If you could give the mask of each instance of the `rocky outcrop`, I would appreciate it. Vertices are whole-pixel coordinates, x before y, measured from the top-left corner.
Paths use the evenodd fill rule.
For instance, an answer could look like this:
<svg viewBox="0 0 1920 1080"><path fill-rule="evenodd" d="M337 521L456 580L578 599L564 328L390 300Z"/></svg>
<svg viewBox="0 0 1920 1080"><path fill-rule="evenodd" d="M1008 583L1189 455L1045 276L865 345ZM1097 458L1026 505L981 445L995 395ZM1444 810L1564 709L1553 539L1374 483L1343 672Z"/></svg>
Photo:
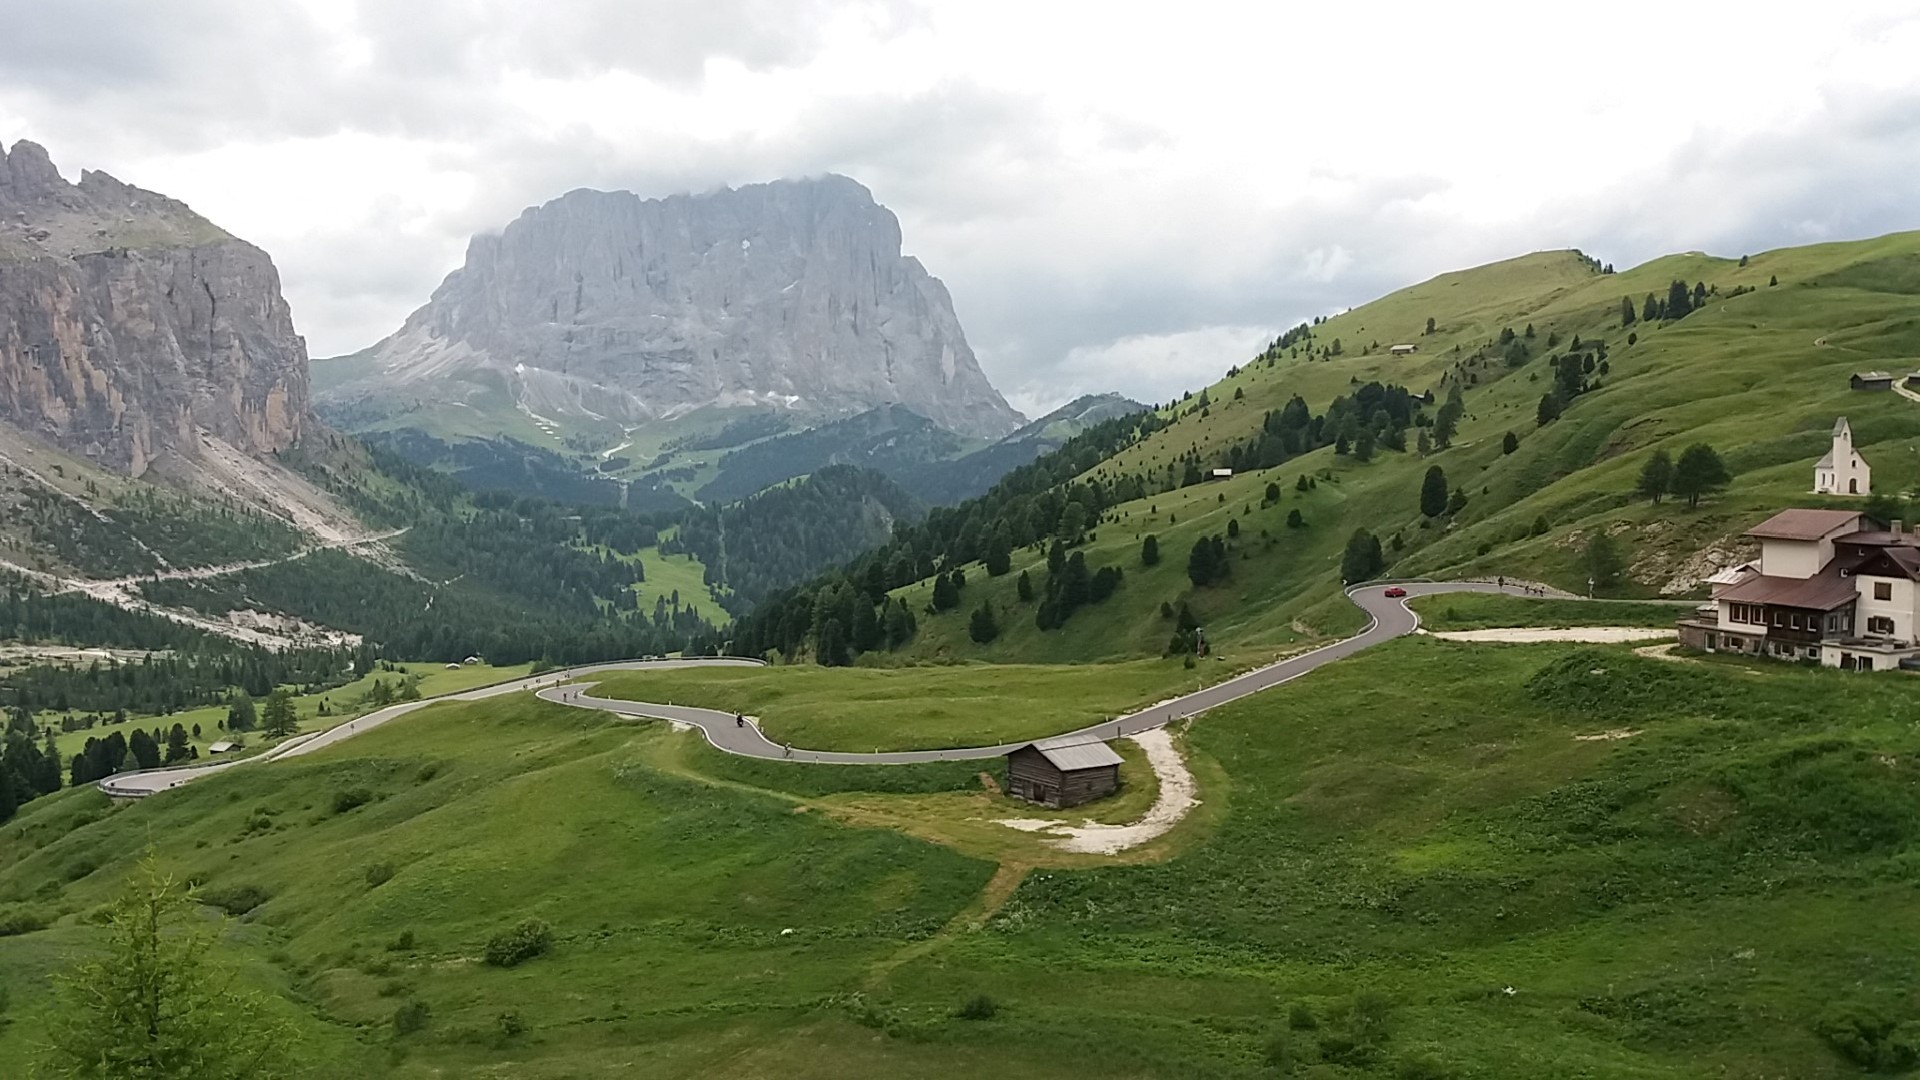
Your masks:
<svg viewBox="0 0 1920 1080"><path fill-rule="evenodd" d="M353 414L368 402L404 400L443 405L448 395L469 397L477 409L506 386L518 410L553 423L570 416L641 424L709 406L782 409L823 420L895 403L965 434L998 438L1022 421L988 382L966 342L945 287L913 258L902 255L899 221L857 182L828 176L650 200L629 193L579 190L526 212L501 232L473 238L465 261L399 331L354 360L355 377L322 395L328 413Z"/></svg>
<svg viewBox="0 0 1920 1080"><path fill-rule="evenodd" d="M130 186L98 171L83 172L79 184L67 184L40 146L22 141L0 156L0 420L135 477L169 451L195 456L203 432L251 454L288 449L311 424L305 342L296 332L272 262L263 251L220 230L179 202Z"/></svg>

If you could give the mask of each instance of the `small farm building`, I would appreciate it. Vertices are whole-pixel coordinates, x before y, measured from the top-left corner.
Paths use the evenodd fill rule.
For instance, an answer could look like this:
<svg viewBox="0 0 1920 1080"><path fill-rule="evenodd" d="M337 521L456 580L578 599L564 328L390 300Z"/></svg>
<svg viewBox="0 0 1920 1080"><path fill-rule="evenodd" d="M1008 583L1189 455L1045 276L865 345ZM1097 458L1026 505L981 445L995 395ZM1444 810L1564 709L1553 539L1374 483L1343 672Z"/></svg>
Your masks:
<svg viewBox="0 0 1920 1080"><path fill-rule="evenodd" d="M1008 774L1007 792L1015 797L1054 808L1075 806L1115 792L1119 787L1118 770L1123 759L1109 746L1095 738L1069 736L1027 744L1007 754Z"/></svg>
<svg viewBox="0 0 1920 1080"><path fill-rule="evenodd" d="M1882 371L1869 371L1852 374L1850 382L1851 388L1855 390L1878 391L1892 390L1894 378L1890 373Z"/></svg>

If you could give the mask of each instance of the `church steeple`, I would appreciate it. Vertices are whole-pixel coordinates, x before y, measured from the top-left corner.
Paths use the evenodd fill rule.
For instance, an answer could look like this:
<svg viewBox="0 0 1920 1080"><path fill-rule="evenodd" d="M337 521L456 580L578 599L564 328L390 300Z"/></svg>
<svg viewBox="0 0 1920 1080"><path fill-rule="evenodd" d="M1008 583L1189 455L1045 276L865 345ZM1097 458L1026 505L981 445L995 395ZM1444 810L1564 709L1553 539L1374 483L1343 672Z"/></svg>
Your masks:
<svg viewBox="0 0 1920 1080"><path fill-rule="evenodd" d="M1815 465L1814 493L1836 495L1869 495L1871 469L1855 448L1849 422L1844 416L1836 419L1831 434L1832 439L1831 450Z"/></svg>

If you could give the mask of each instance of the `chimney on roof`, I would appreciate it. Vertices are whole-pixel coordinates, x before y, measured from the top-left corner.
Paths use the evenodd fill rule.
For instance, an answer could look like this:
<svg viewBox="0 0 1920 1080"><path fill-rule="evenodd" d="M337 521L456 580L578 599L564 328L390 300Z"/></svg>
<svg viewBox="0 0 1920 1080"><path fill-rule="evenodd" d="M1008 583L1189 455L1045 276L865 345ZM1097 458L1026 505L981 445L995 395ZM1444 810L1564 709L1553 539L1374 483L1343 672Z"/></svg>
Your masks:
<svg viewBox="0 0 1920 1080"><path fill-rule="evenodd" d="M1904 532L1904 522L1900 519L1893 519L1890 526L1891 533L1896 537L1901 536Z"/></svg>

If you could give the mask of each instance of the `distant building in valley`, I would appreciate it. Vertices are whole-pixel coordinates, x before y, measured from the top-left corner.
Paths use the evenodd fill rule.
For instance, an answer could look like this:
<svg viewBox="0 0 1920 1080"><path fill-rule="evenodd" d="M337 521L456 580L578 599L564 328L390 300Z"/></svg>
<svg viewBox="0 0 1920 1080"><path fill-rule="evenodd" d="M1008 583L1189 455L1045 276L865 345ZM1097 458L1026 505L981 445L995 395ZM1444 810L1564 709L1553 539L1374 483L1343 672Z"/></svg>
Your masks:
<svg viewBox="0 0 1920 1080"><path fill-rule="evenodd" d="M1883 371L1856 372L1851 376L1850 385L1853 390L1878 391L1890 391L1893 387L1894 375Z"/></svg>
<svg viewBox="0 0 1920 1080"><path fill-rule="evenodd" d="M1401 356L1413 354L1418 351L1418 344L1406 343L1408 344L1395 344L1390 347L1390 354L1396 356Z"/></svg>

